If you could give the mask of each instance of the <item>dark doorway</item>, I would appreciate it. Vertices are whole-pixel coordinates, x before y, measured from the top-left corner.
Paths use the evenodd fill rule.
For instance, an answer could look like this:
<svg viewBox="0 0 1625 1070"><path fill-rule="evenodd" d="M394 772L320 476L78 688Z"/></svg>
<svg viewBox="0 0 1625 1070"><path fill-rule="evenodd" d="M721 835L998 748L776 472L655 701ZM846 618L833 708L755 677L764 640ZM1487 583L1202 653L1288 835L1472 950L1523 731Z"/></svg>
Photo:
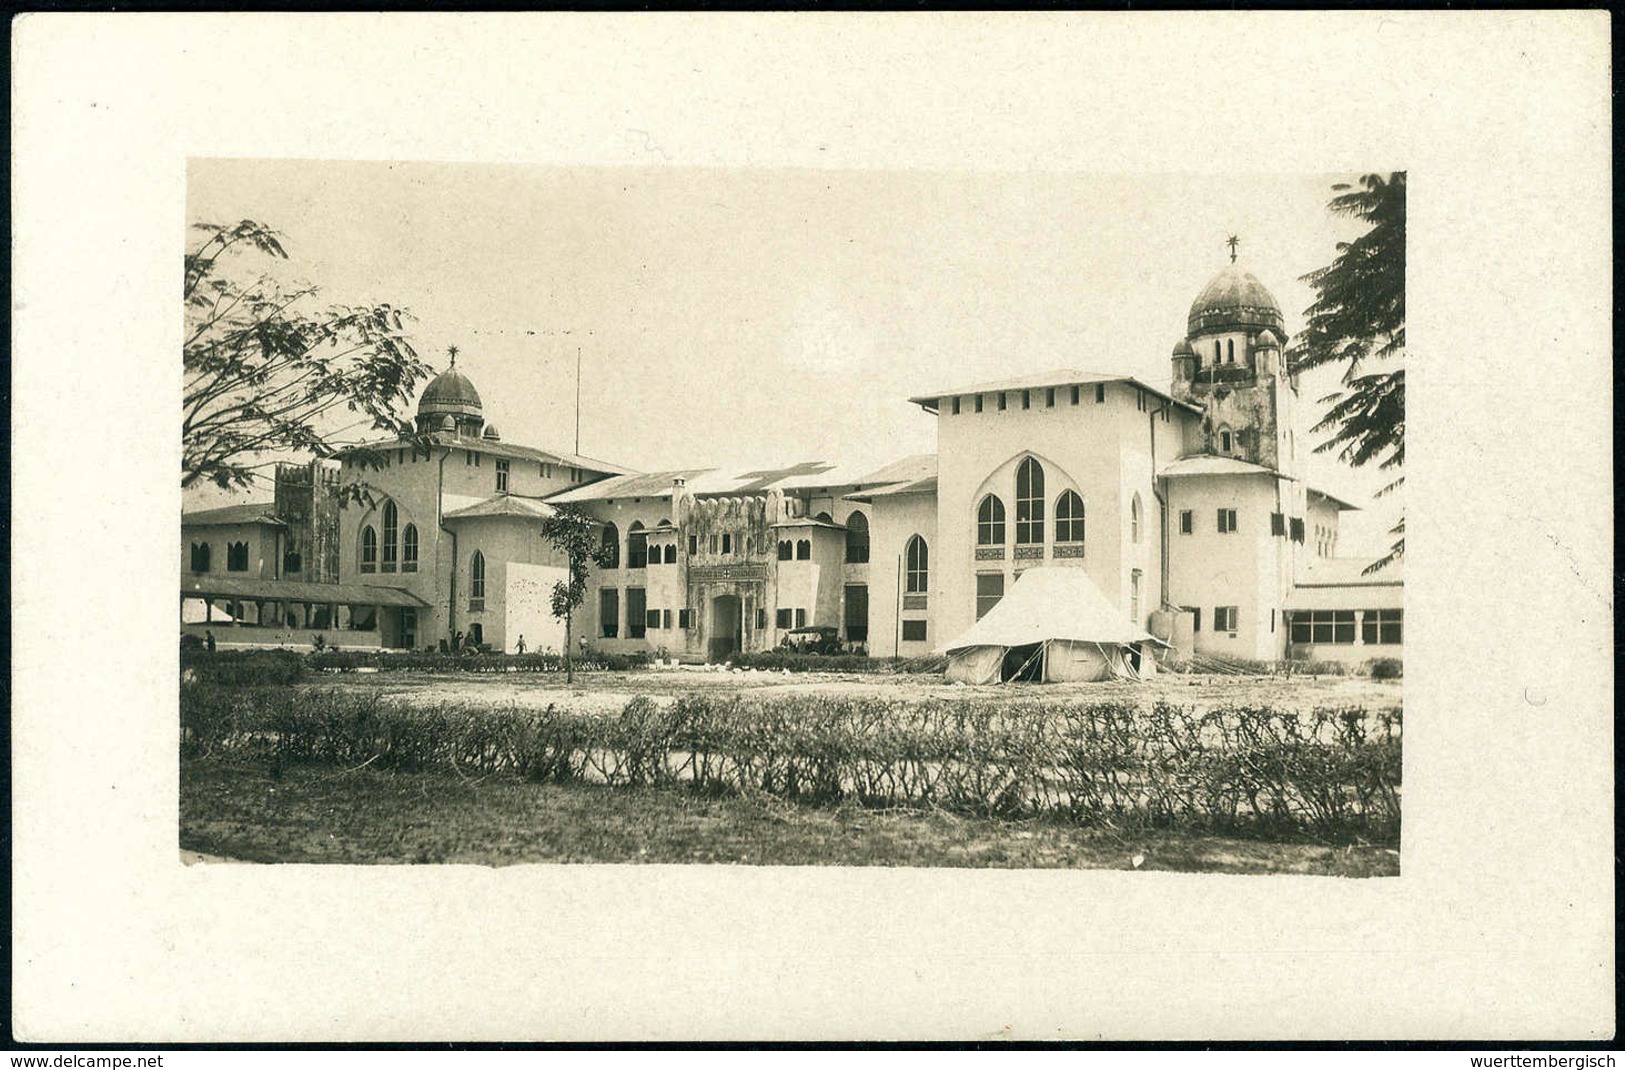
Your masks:
<svg viewBox="0 0 1625 1070"><path fill-rule="evenodd" d="M742 615L740 597L733 595L722 595L712 601L708 648L708 658L714 662L721 662L732 652L742 647Z"/></svg>
<svg viewBox="0 0 1625 1070"><path fill-rule="evenodd" d="M1005 682L1041 682L1043 678L1043 667L1044 661L1042 644L1030 644L1008 648L1001 667L1001 679Z"/></svg>

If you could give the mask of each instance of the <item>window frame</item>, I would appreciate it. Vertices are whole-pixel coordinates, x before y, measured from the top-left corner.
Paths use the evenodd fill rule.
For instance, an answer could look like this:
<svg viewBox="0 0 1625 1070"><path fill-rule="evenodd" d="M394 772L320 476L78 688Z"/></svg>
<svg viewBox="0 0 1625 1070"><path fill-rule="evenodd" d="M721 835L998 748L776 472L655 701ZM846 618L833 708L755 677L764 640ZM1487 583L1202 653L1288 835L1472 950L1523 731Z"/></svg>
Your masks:
<svg viewBox="0 0 1625 1070"><path fill-rule="evenodd" d="M976 522L977 528L976 546L997 546L1002 547L1007 544L1006 511L1002 501L997 494L989 492L978 502Z"/></svg>
<svg viewBox="0 0 1625 1070"><path fill-rule="evenodd" d="M870 562L871 547L869 522L867 516L859 510L855 510L847 517L845 528L844 564L866 564Z"/></svg>
<svg viewBox="0 0 1625 1070"><path fill-rule="evenodd" d="M496 479L496 493L509 493L510 462L505 459L497 459L494 464Z"/></svg>
<svg viewBox="0 0 1625 1070"><path fill-rule="evenodd" d="M905 548L905 592L911 594L925 594L929 592L929 546L925 539L916 532L910 537Z"/></svg>
<svg viewBox="0 0 1625 1070"><path fill-rule="evenodd" d="M1068 488L1056 497L1053 526L1055 543L1080 544L1086 542L1086 508L1083 499L1075 490Z"/></svg>
<svg viewBox="0 0 1625 1070"><path fill-rule="evenodd" d="M377 533L373 526L369 524L362 527L358 540L359 559L358 571L365 574L376 573L378 562L378 544Z"/></svg>
<svg viewBox="0 0 1625 1070"><path fill-rule="evenodd" d="M1217 512L1217 533L1222 534L1236 534L1238 529L1238 520L1236 508L1218 507Z"/></svg>
<svg viewBox="0 0 1625 1070"><path fill-rule="evenodd" d="M400 572L405 573L416 573L419 567L420 547L420 541L418 531L415 524L408 523L401 530L401 549Z"/></svg>
<svg viewBox="0 0 1625 1070"><path fill-rule="evenodd" d="M1005 574L1001 572L976 572L975 583L976 619L979 620L1002 600L1006 591ZM984 580L988 581L997 580L997 592L984 591Z"/></svg>
<svg viewBox="0 0 1625 1070"><path fill-rule="evenodd" d="M380 571L384 573L393 573L397 571L399 551L399 510L395 503L391 500L386 502L381 510L381 548Z"/></svg>
<svg viewBox="0 0 1625 1070"><path fill-rule="evenodd" d="M1045 474L1042 464L1029 454L1018 466L1016 476L1015 542L1019 546L1043 545L1045 537Z"/></svg>

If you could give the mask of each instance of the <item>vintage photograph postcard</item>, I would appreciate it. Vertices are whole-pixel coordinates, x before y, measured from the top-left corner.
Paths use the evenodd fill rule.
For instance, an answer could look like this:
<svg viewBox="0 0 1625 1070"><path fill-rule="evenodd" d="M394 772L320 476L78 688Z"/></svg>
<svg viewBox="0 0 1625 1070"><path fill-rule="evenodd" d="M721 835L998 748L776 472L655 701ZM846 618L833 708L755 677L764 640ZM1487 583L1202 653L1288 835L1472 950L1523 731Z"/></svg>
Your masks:
<svg viewBox="0 0 1625 1070"><path fill-rule="evenodd" d="M1609 19L1600 11L1136 14L278 14L26 15L13 25L13 1025L40 1043L1509 1040L1606 1038L1614 1034Z"/></svg>

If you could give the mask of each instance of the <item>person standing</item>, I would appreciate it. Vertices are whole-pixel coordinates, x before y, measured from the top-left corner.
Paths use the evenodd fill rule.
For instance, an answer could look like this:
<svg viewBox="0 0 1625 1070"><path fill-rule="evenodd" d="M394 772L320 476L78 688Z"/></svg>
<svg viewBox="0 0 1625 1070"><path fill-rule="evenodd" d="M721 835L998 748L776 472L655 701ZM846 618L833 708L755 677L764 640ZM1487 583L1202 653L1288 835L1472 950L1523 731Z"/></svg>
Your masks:
<svg viewBox="0 0 1625 1070"><path fill-rule="evenodd" d="M216 649L216 640L211 630L206 629L205 637L207 651L212 654Z"/></svg>
<svg viewBox="0 0 1625 1070"><path fill-rule="evenodd" d="M520 634L516 644L516 654L523 655L526 651L526 644L523 634Z"/></svg>

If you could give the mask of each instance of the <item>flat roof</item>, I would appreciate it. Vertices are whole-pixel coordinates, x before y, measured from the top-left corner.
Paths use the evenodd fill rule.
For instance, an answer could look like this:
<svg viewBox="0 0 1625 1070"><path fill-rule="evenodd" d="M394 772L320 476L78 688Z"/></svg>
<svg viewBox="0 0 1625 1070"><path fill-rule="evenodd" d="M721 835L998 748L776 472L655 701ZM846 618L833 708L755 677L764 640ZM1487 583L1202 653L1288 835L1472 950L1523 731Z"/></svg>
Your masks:
<svg viewBox="0 0 1625 1070"><path fill-rule="evenodd" d="M610 462L564 451L547 450L503 441L439 431L426 434L435 446L465 449L499 457L550 462L612 475L630 474L634 470ZM415 440L411 438L395 438L374 442L361 443L336 452L335 457L340 458L366 451L385 451L412 448Z"/></svg>

